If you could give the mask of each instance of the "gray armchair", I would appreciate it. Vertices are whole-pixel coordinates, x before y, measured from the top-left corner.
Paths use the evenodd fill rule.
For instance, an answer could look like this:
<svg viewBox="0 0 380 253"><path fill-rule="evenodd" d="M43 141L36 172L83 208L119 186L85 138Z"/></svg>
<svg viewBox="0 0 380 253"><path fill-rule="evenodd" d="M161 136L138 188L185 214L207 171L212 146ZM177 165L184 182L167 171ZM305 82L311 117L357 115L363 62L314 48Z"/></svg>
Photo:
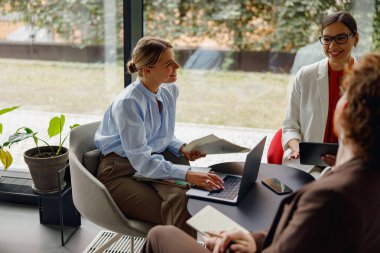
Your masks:
<svg viewBox="0 0 380 253"><path fill-rule="evenodd" d="M74 204L78 211L89 220L98 225L118 234L96 251L101 252L122 236L123 234L131 236L131 252L133 252L133 236L138 237L144 237L153 225L147 222L126 218L116 205L111 196L103 184L95 176L99 165L100 151L96 149L94 142L94 135L99 125L99 121L79 126L71 130L70 135L69 158L73 199Z"/></svg>

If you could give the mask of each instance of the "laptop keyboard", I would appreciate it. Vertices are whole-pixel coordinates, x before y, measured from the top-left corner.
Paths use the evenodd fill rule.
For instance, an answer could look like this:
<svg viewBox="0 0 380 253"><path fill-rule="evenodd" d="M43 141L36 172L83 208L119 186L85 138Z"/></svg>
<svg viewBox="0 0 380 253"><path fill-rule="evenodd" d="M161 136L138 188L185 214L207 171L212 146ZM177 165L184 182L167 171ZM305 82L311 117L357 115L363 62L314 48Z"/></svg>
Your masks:
<svg viewBox="0 0 380 253"><path fill-rule="evenodd" d="M228 175L223 179L224 181L224 190L218 190L212 191L207 195L210 196L231 200L233 199L238 195L239 187L240 187L241 177L237 177Z"/></svg>

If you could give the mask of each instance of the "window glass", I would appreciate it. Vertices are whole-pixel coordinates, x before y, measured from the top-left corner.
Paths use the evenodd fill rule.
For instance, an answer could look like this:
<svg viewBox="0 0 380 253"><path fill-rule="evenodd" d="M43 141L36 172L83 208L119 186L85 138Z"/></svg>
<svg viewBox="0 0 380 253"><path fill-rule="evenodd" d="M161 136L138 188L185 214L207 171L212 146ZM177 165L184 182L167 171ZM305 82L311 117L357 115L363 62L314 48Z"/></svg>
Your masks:
<svg viewBox="0 0 380 253"><path fill-rule="evenodd" d="M15 132L18 127L28 127L37 132L42 139L48 140L49 144L58 144L58 136L50 140L47 133L50 118L62 114L66 115L64 134L68 133L70 125L77 123L81 124L99 119L116 94L123 88L123 65L122 0L58 1L19 1L3 0L0 7L0 109L20 105L18 109L0 116L0 121L3 125L3 133L0 138L2 144L8 135ZM31 139L16 145L10 148L15 161L9 170L27 170L22 158L22 152L35 145ZM69 146L67 141L64 146Z"/></svg>
<svg viewBox="0 0 380 253"><path fill-rule="evenodd" d="M322 47L318 39L320 35L319 24L326 14L339 10L349 10L358 22L360 41L354 53L358 59L366 52L378 50L380 46L380 1L370 0L355 1L351 0L321 1L313 0L259 1L237 0L193 1L175 0L144 0L144 34L165 38L174 43L177 61L182 65L177 83L180 89L176 121L190 123L268 129L272 131L281 127L294 74L303 66L324 58ZM51 117L62 114L66 115L65 133L69 132L67 127L75 122L81 124L99 119L115 96L123 87L123 71L122 0L97 0L25 1L3 0L0 9L0 109L20 105L19 109L0 116L0 122L3 126L0 143L4 142L6 137L20 127L29 127L48 140L46 131ZM15 161L11 168L15 170L27 168L22 159L22 152L34 145L31 140L12 147ZM49 143L57 143L56 138Z"/></svg>
<svg viewBox="0 0 380 253"><path fill-rule="evenodd" d="M209 1L145 0L144 5L144 34L168 39L174 44L177 59L182 66L177 83L180 89L177 117L180 122L273 129L277 129L281 127L287 103L287 95L292 83L292 76L303 66L316 62L325 57L319 40L321 19L328 14L340 10L349 10L357 20L361 41L353 54L358 58L365 53L379 48L379 2L374 0L356 1L347 0L327 1L305 0L269 1L237 1L223 0Z"/></svg>

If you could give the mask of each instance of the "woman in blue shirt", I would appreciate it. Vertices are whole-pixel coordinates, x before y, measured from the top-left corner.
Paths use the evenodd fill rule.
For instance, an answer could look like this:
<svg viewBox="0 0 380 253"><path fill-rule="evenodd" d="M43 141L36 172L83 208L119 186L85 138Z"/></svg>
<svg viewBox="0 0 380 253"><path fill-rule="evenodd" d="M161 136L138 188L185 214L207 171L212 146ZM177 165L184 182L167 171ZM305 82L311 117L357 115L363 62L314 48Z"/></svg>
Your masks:
<svg viewBox="0 0 380 253"><path fill-rule="evenodd" d="M122 212L128 217L142 220L157 224L172 224L195 236L194 231L185 224L186 220L191 217L186 208L187 203L186 190L180 187L152 182L148 183L137 181L131 177L135 173L153 179L174 179L185 180L194 185L210 190L223 188L223 181L213 173L203 173L191 171L189 162L202 157L198 150L188 153L181 150L185 143L174 136L175 123L176 103L179 92L174 83L177 78L176 70L180 67L175 60L172 45L164 40L152 37L145 37L140 39L133 51L132 58L127 65L129 73L138 73L138 79L126 87L115 99L105 113L102 121L95 135L95 143L102 153L102 159L99 166L97 177L106 187Z"/></svg>

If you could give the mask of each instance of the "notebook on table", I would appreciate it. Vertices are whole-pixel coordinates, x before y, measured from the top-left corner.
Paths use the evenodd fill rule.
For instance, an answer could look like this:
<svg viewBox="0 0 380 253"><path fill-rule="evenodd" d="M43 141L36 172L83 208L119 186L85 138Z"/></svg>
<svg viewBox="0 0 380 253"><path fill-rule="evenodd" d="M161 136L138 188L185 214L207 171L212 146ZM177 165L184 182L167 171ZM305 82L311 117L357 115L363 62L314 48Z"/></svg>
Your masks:
<svg viewBox="0 0 380 253"><path fill-rule="evenodd" d="M233 204L237 204L241 200L251 187L256 181L260 167L261 161L266 139L265 136L247 155L242 176L238 175L216 172L214 173L224 180L224 190L209 191L197 188L193 188L186 192L186 196L197 198L226 203Z"/></svg>
<svg viewBox="0 0 380 253"><path fill-rule="evenodd" d="M185 222L189 225L195 229L203 235L207 235L207 232L216 231L226 231L236 229L240 230L246 233L249 233L249 231L224 214L213 207L209 205L207 205L188 220Z"/></svg>

